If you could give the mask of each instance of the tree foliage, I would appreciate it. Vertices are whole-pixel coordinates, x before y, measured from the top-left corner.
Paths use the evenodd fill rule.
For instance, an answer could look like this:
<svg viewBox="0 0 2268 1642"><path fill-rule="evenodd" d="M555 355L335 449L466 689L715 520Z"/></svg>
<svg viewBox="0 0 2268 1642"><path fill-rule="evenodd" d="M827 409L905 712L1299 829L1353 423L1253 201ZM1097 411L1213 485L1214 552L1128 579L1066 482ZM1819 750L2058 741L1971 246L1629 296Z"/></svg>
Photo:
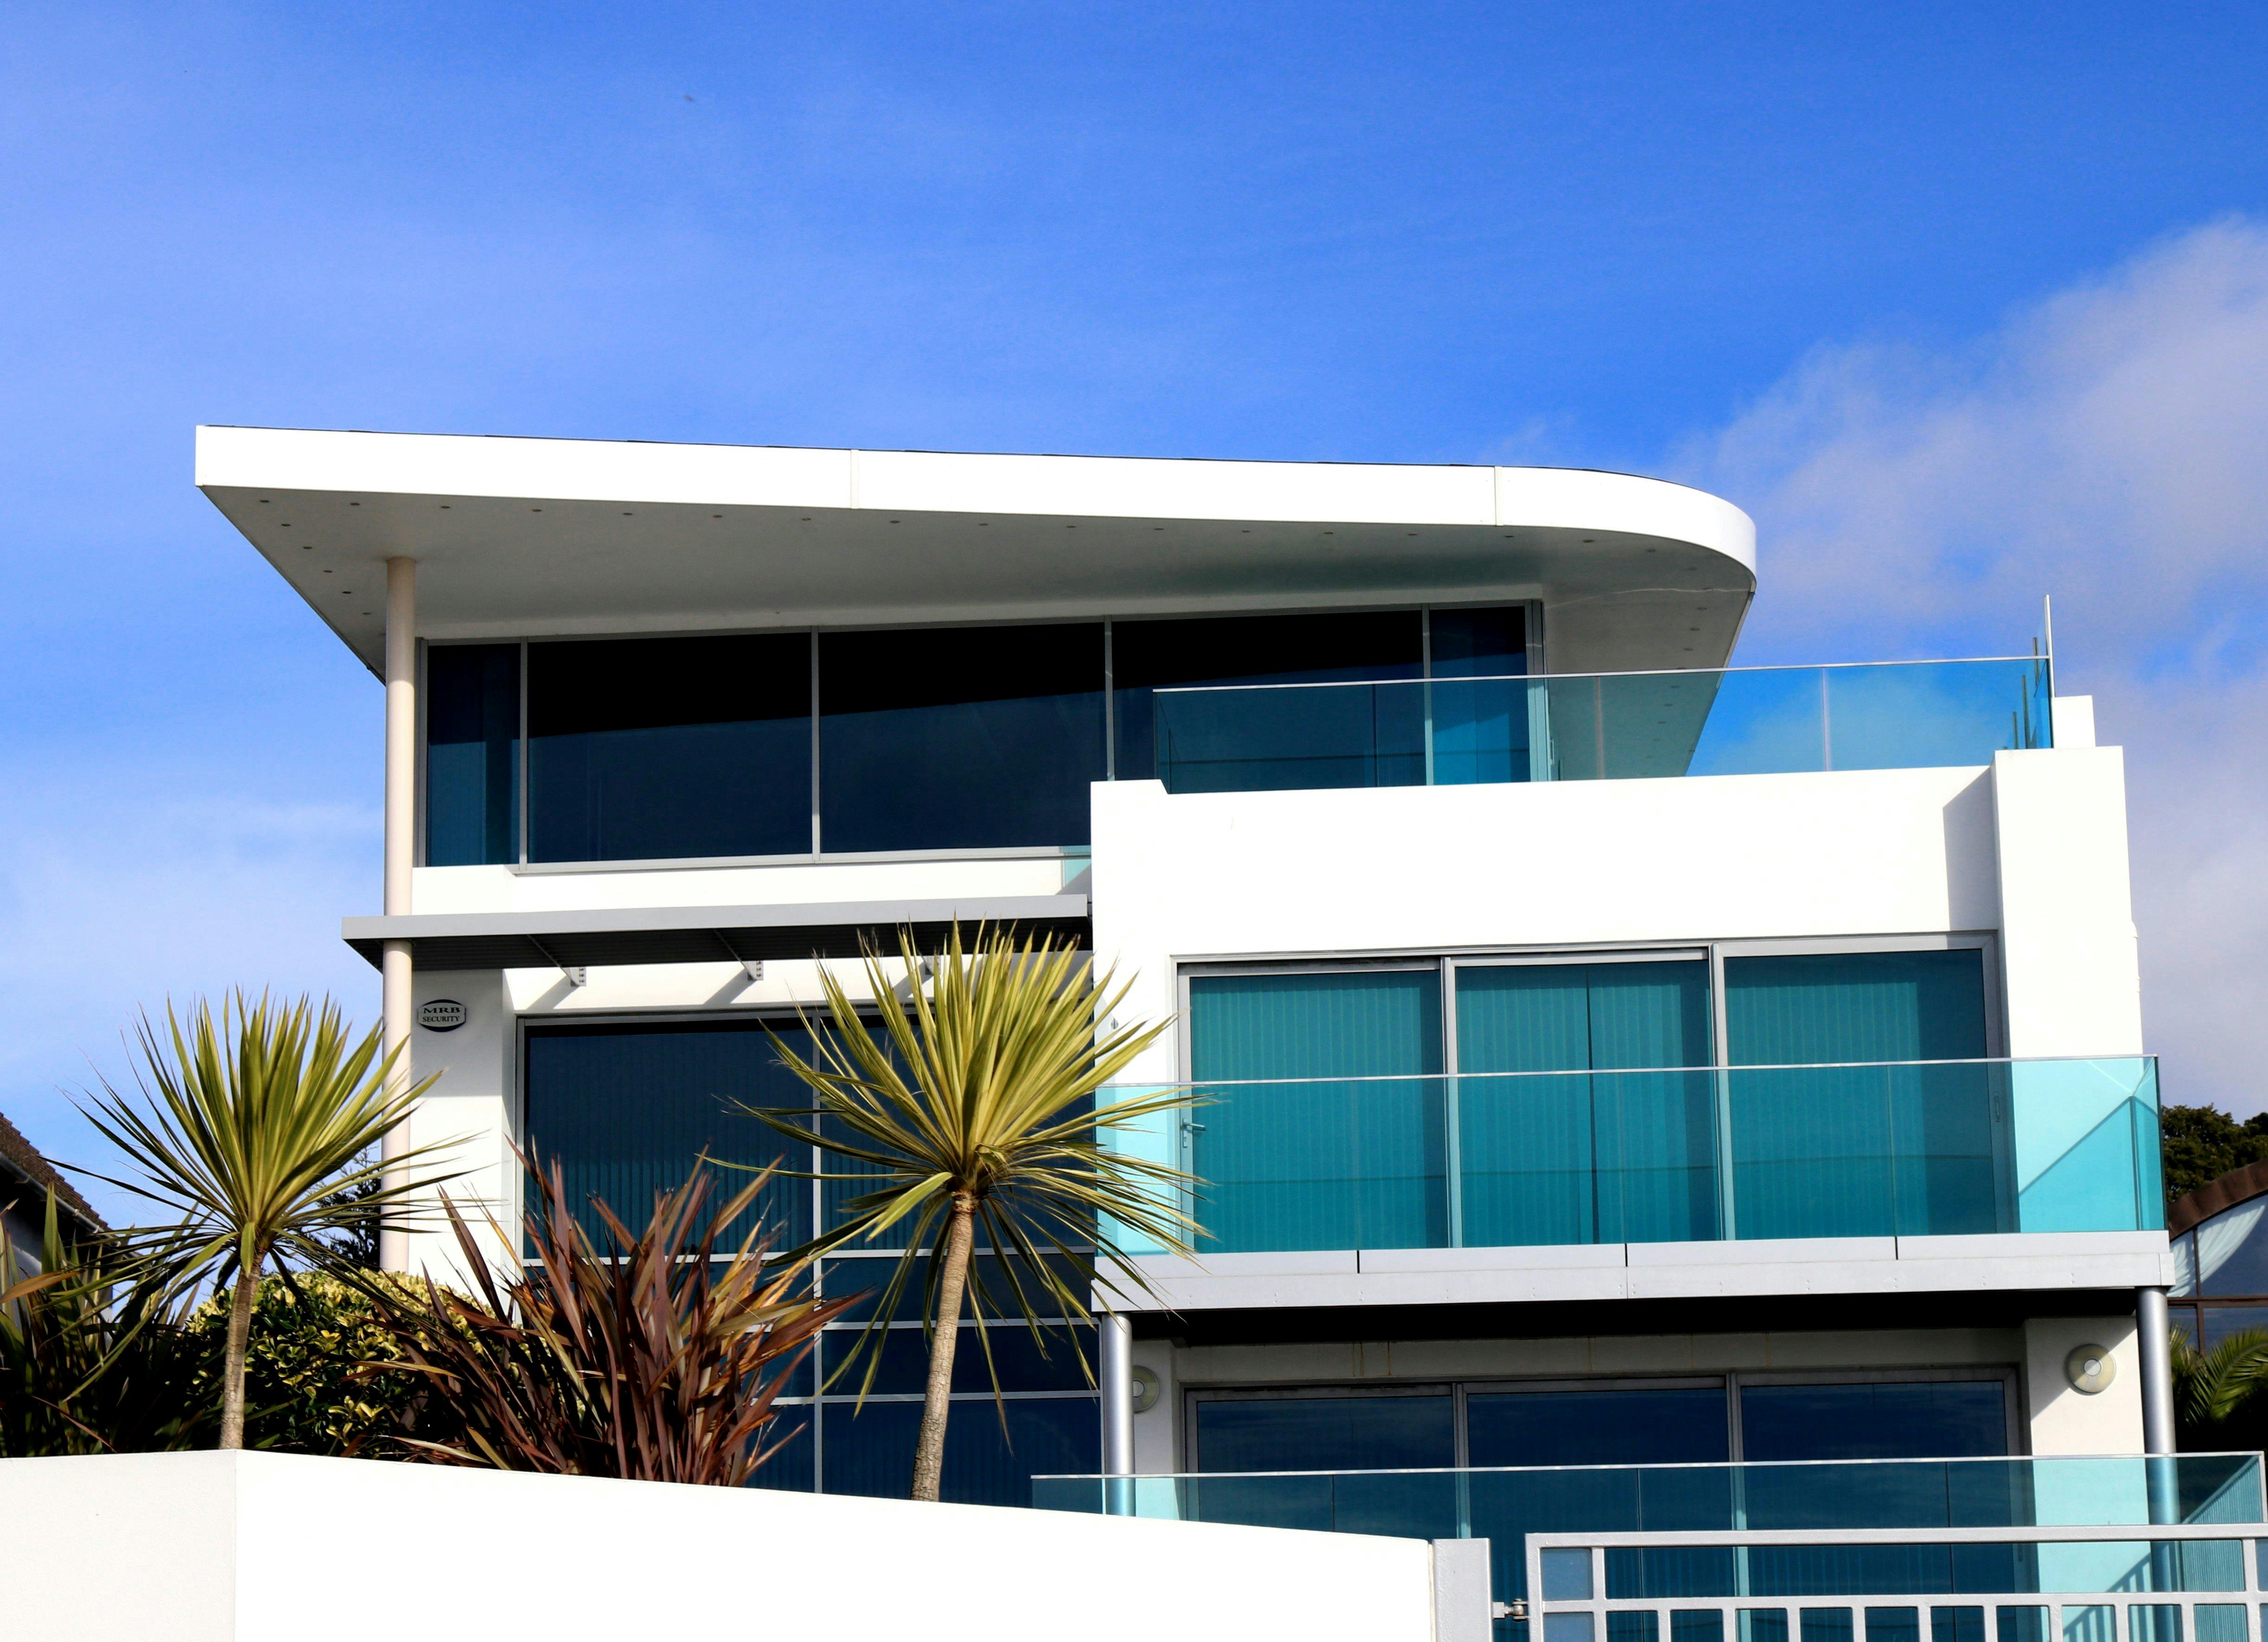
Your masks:
<svg viewBox="0 0 2268 1642"><path fill-rule="evenodd" d="M366 1289L325 1272L262 1279L254 1296L246 1363L247 1447L316 1455L400 1458L394 1439L411 1428L427 1389L422 1376L400 1367L401 1348ZM216 1428L230 1307L217 1297L196 1308L188 1329L199 1355L194 1393L210 1406ZM409 1277L371 1274L364 1280L409 1296L421 1288Z"/></svg>
<svg viewBox="0 0 2268 1642"><path fill-rule="evenodd" d="M1191 1179L1180 1169L1114 1147L1111 1133L1171 1118L1191 1103L1179 1089L1144 1094L1096 1109L1097 1097L1165 1030L1164 1025L1107 1026L1128 990L1074 949L1049 938L1018 945L1006 932L978 930L972 952L956 926L926 985L910 931L900 931L900 956L909 984L902 998L870 949L864 966L880 1036L830 971L821 971L828 1021L807 1022L814 1051L807 1061L777 1041L781 1062L811 1089L815 1112L750 1110L790 1139L855 1164L858 1172L830 1177L870 1188L844 1206L843 1222L799 1252L817 1253L904 1227L903 1251L863 1338L869 1388L880 1357L877 1332L919 1270L931 1360L909 1492L914 1499L938 1499L954 1359L965 1301L990 1365L987 1316L1020 1316L1046 1350L1040 1317L1090 1320L1089 1295L1126 1281L1146 1287L1117 1238L1186 1256L1198 1230L1179 1203ZM969 1258L978 1242L993 1250L992 1276Z"/></svg>
<svg viewBox="0 0 2268 1642"><path fill-rule="evenodd" d="M2177 1448L2189 1452L2257 1451L2268 1446L2268 1396L2261 1394L2268 1382L2268 1332L2250 1329L2234 1333L2202 1352L2177 1329L2172 1339Z"/></svg>
<svg viewBox="0 0 2268 1642"><path fill-rule="evenodd" d="M2164 1181L2169 1204L2224 1174L2253 1162L2268 1160L2268 1112L2241 1120L2211 1105L2162 1107L2160 1116Z"/></svg>

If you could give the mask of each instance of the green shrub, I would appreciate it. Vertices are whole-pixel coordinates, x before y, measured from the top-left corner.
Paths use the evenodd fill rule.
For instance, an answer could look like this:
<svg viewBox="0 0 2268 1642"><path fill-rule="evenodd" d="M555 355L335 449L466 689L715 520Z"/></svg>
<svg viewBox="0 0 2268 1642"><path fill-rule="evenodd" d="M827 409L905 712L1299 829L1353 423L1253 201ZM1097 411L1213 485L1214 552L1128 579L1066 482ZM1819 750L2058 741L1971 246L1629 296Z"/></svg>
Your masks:
<svg viewBox="0 0 2268 1642"><path fill-rule="evenodd" d="M424 1389L423 1377L407 1371L357 1374L358 1365L401 1361L394 1337L376 1321L371 1299L335 1276L302 1272L290 1279L269 1277L258 1286L249 1339L247 1370L247 1446L316 1455L403 1457L390 1441ZM225 1299L215 1299L196 1308L188 1325L204 1351L198 1387L200 1397L218 1408L222 1356L229 1321ZM394 1289L413 1301L423 1297L423 1282L372 1272L364 1279Z"/></svg>

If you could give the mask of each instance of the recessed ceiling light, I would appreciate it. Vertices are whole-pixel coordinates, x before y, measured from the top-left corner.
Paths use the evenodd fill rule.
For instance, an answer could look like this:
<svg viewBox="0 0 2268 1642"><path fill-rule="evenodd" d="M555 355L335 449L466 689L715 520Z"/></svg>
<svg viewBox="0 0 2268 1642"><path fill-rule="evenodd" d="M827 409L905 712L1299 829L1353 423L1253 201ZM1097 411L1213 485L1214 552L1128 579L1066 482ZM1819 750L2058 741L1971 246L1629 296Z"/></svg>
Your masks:
<svg viewBox="0 0 2268 1642"><path fill-rule="evenodd" d="M342 596L351 596L352 590L342 589L341 591Z"/></svg>
<svg viewBox="0 0 2268 1642"><path fill-rule="evenodd" d="M358 507L360 504L358 501L350 501L349 504L351 507Z"/></svg>
<svg viewBox="0 0 2268 1642"><path fill-rule="evenodd" d="M451 504L438 504L442 510L449 510Z"/></svg>
<svg viewBox="0 0 2268 1642"><path fill-rule="evenodd" d="M259 500L259 505L271 505L269 499L262 498Z"/></svg>
<svg viewBox="0 0 2268 1642"><path fill-rule="evenodd" d="M712 519L721 519L723 516L720 514L712 514Z"/></svg>
<svg viewBox="0 0 2268 1642"><path fill-rule="evenodd" d="M321 573L328 575L336 573L333 569L327 568Z"/></svg>
<svg viewBox="0 0 2268 1642"><path fill-rule="evenodd" d="M313 544L303 544L303 551L313 551Z"/></svg>
<svg viewBox="0 0 2268 1642"><path fill-rule="evenodd" d="M531 512L539 513L544 509L539 508L531 508Z"/></svg>
<svg viewBox="0 0 2268 1642"><path fill-rule="evenodd" d="M1585 544L1589 544L1594 542L1594 539L1581 539Z"/></svg>

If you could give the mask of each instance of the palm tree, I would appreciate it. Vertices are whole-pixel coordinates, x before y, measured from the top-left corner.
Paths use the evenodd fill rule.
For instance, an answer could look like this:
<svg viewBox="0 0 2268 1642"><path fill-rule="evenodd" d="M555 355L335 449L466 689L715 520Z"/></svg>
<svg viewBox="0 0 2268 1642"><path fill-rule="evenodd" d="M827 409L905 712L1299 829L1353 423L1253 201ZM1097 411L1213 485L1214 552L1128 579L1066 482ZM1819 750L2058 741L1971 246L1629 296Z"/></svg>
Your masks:
<svg viewBox="0 0 2268 1642"><path fill-rule="evenodd" d="M122 1239L161 1308L206 1283L233 1286L225 1352L220 1448L244 1447L246 1358L254 1298L262 1269L331 1264L337 1235L397 1218L407 1199L453 1175L413 1179L401 1170L443 1148L428 1145L377 1162L379 1141L404 1122L431 1079L392 1094L386 1088L399 1049L381 1058L376 1029L352 1043L340 1009L327 999L319 1012L306 996L286 1007L234 994L216 1013L201 1000L182 1022L168 1003L164 1037L145 1015L139 1025L138 1103L105 1083L82 1111L140 1175L134 1180L87 1172L168 1211L173 1224L130 1229Z"/></svg>
<svg viewBox="0 0 2268 1642"><path fill-rule="evenodd" d="M984 1320L1010 1306L1038 1336L1042 1315L1092 1322L1088 1299L1095 1283L1119 1294L1122 1278L1149 1292L1116 1240L1123 1235L1185 1256L1199 1229L1178 1205L1191 1178L1179 1169L1109 1149L1104 1135L1190 1104L1182 1089L1147 1094L1095 1110L1094 1098L1166 1030L1165 1025L1106 1026L1127 990L1108 973L1094 978L1089 959L1049 938L1017 946L1006 932L978 930L972 954L956 927L926 989L909 930L899 934L907 985L902 998L871 948L864 967L882 1031L878 1038L835 976L821 970L829 1023L807 1022L814 1051L807 1061L776 1038L782 1063L812 1089L816 1111L750 1111L791 1139L860 1166L848 1176L873 1188L847 1204L843 1222L796 1252L814 1255L906 1225L906 1246L862 1336L872 1388L881 1320L894 1315L914 1271L926 1259L923 1313L931 1352L910 1498L937 1500L960 1321L971 1308L990 1362ZM996 1277L970 1264L979 1236L995 1256Z"/></svg>
<svg viewBox="0 0 2268 1642"><path fill-rule="evenodd" d="M2207 1351L2201 1351L2176 1329L2171 1341L2178 1447L2191 1451L2255 1448L2268 1432L2268 1403L2257 1395L2268 1382L2268 1332L2246 1329L2228 1335Z"/></svg>

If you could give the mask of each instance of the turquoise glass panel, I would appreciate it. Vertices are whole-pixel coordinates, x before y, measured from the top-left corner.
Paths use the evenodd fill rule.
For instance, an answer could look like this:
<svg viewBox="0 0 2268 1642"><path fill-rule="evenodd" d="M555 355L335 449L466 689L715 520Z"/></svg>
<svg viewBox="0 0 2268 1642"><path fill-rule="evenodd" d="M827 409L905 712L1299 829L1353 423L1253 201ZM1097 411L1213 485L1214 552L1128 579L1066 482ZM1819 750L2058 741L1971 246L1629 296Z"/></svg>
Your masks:
<svg viewBox="0 0 2268 1642"><path fill-rule="evenodd" d="M1989 765L1999 750L2052 746L2051 684L2045 663L2029 658L1807 668L1688 671L1631 674L1524 676L1506 637L1448 632L1448 612L1435 612L1432 682L1379 684L1404 675L1383 670L1300 692L1296 708L1273 692L1233 685L1193 692L1172 687L1182 679L1226 682L1237 671L1226 665L1158 678L1163 690L1121 692L1121 775L1146 773L1154 737L1156 772L1172 791L1263 790L1290 787L1653 778Z"/></svg>
<svg viewBox="0 0 2268 1642"><path fill-rule="evenodd" d="M1459 966L1457 980L1458 1107L1463 1244L1469 1246L1703 1240L1718 1235L1713 1075L1705 1072L1635 1070L1690 1067L1711 1059L1706 965L1697 961L1626 964ZM1502 1077L1475 1074L1565 1071L1571 1075Z"/></svg>
<svg viewBox="0 0 2268 1642"><path fill-rule="evenodd" d="M1740 1238L1979 1233L2014 1229L2010 1184L2010 1116L2005 1073L1985 1064L1985 1006L1981 952L1962 950L1730 958L1724 964L1730 1058L1737 1069L1728 1075L1735 1230Z"/></svg>
<svg viewBox="0 0 2268 1642"><path fill-rule="evenodd" d="M1214 1080L1291 1079L1289 1082L1242 1082L1192 1114L1191 1167L1200 1180L1197 1213L1208 1235L1202 1247L1232 1250L1353 1249L1439 1246L1447 1240L1447 1096L1439 1074L1442 1040L1438 973L1428 970L1197 977L1189 981L1192 1073L1200 1096Z"/></svg>
<svg viewBox="0 0 2268 1642"><path fill-rule="evenodd" d="M2160 1229L2164 1224L2159 1136L2159 1097L2154 1059L2134 1058L2088 1060L2018 1062L2010 1068L2014 1125L2018 1228L2026 1232L2092 1229Z"/></svg>

